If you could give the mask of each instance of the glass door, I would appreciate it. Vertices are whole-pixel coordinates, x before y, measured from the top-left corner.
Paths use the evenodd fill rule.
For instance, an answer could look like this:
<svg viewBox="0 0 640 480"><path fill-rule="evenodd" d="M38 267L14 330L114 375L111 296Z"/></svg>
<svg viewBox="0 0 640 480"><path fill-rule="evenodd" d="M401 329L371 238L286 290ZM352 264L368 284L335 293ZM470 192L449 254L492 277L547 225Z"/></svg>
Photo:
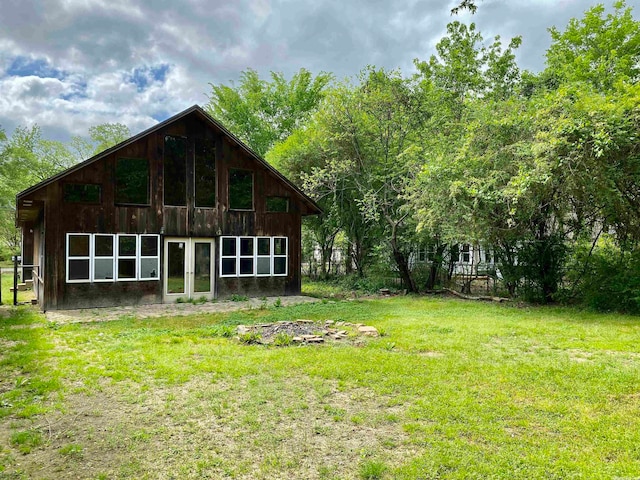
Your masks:
<svg viewBox="0 0 640 480"><path fill-rule="evenodd" d="M212 299L214 295L213 273L214 269L213 261L214 239L184 238L164 238L164 293L163 298L165 303L174 302L181 298L185 300L202 298Z"/></svg>

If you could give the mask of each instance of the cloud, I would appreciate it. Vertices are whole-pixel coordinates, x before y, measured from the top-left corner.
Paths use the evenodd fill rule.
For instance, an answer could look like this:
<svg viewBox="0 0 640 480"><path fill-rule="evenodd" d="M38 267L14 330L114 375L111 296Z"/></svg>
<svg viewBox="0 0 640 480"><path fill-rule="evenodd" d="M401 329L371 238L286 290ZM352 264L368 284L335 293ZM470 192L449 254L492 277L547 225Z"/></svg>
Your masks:
<svg viewBox="0 0 640 480"><path fill-rule="evenodd" d="M265 77L269 71L280 71L289 77L303 66L315 73L328 70L339 78L355 75L369 64L389 68L400 68L406 73L413 71L413 58L428 59L451 19L474 21L487 40L500 33L505 44L512 36L522 34L524 42L517 56L522 66L534 70L541 70L549 40L546 28L553 24L563 28L571 17L578 16L597 0L487 0L481 1L476 16L450 17L450 10L457 2L453 0L408 0L401 2L382 0L237 0L153 0L21 0L4 9L0 19L0 123L8 132L17 125L40 124L45 136L65 140L72 135L85 135L89 127L104 122L124 122L135 133L195 103L206 104L210 83L227 83L238 79L241 72L251 67Z"/></svg>

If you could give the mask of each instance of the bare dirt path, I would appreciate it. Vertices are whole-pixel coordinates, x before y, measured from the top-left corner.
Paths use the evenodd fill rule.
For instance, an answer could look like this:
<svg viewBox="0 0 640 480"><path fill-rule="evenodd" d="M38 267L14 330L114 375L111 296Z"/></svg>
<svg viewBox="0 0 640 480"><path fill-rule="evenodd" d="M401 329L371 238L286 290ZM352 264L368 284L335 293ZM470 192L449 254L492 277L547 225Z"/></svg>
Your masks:
<svg viewBox="0 0 640 480"><path fill-rule="evenodd" d="M123 317L132 316L140 319L170 316L184 316L209 313L218 313L273 306L277 304L284 306L306 303L318 302L320 299L304 296L284 296L282 297L274 297L252 298L245 301L230 301L208 302L200 304L182 303L129 306L87 309L47 311L45 315L48 321L55 322L60 324L86 322L118 320Z"/></svg>

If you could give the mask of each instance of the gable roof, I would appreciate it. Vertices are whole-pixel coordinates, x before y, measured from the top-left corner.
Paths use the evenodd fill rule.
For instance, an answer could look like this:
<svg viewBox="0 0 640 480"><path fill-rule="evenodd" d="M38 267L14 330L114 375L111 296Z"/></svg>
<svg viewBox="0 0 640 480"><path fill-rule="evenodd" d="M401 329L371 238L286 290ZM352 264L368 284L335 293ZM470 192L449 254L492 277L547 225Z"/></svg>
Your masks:
<svg viewBox="0 0 640 480"><path fill-rule="evenodd" d="M313 200L282 174L262 158L198 105L193 106L116 145L92 157L42 181L24 190L16 195L16 205L19 209L19 200L32 193L117 151L183 118L192 114L196 115L222 133L251 157L291 188L309 208L313 214L320 214L323 210Z"/></svg>

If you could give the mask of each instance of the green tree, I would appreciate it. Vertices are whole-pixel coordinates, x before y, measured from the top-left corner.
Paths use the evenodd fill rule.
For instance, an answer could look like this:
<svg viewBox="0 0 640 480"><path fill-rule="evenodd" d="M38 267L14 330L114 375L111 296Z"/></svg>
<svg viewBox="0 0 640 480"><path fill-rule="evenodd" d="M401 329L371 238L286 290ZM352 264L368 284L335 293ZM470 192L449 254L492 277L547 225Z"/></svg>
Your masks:
<svg viewBox="0 0 640 480"><path fill-rule="evenodd" d="M586 82L599 91L609 91L621 82L636 83L640 80L640 64L638 60L640 53L640 22L633 18L632 10L623 0L614 2L614 12L604 16L604 6L600 4L589 9L581 19L572 19L563 32L554 27L550 28L552 43L546 54L547 63L546 74L557 79L558 84L574 82Z"/></svg>
<svg viewBox="0 0 640 480"><path fill-rule="evenodd" d="M274 144L284 140L295 130L303 125L320 104L326 88L332 80L333 75L322 72L314 77L309 71L302 69L288 81L282 73L272 72L270 81L261 79L255 70L249 69L241 73L239 85L210 84L211 88L210 102L204 108L214 117L219 120L233 133L263 157Z"/></svg>

